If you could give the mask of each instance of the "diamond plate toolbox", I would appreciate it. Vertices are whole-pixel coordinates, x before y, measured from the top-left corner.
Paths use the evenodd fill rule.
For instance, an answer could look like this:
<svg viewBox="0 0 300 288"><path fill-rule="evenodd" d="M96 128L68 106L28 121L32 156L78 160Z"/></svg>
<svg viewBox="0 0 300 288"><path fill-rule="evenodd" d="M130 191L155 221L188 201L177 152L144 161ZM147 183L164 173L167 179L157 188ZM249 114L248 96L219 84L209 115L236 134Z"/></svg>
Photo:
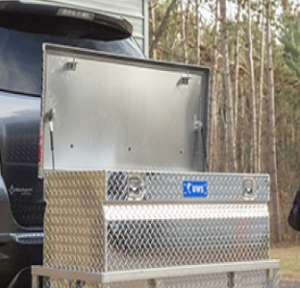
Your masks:
<svg viewBox="0 0 300 288"><path fill-rule="evenodd" d="M269 197L269 175L191 173L173 173L153 171L107 171L64 172L54 171L46 173L46 195L47 207L45 216L44 247L44 266L94 272L112 272L212 264L260 261L269 260L269 214L267 204Z"/></svg>
<svg viewBox="0 0 300 288"><path fill-rule="evenodd" d="M207 169L205 153L209 127L209 70L204 67L183 65L117 56L68 47L46 44L44 48L42 122L42 146L40 176L44 176L46 208L44 223L44 266L32 267L33 288L115 288L119 287L138 288L222 288L278 288L279 262L269 260L269 243L270 237L268 204L269 198L269 175L199 173Z"/></svg>

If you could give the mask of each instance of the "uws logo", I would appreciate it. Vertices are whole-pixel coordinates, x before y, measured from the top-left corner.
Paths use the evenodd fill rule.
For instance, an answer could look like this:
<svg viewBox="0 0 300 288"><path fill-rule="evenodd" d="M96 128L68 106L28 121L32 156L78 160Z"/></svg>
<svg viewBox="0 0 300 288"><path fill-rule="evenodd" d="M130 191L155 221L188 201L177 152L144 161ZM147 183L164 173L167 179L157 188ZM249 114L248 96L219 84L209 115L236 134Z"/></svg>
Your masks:
<svg viewBox="0 0 300 288"><path fill-rule="evenodd" d="M31 196L33 192L33 188L16 187L15 188L12 184L9 189L8 189L11 196L12 194L12 196L17 194L23 196Z"/></svg>
<svg viewBox="0 0 300 288"><path fill-rule="evenodd" d="M191 193L204 193L204 186L200 185L202 186L198 185L192 185L190 182L187 186L187 190Z"/></svg>
<svg viewBox="0 0 300 288"><path fill-rule="evenodd" d="M200 182L186 181L184 182L183 183L184 193L184 197L189 197L202 198L206 198L208 194L207 193L207 182Z"/></svg>

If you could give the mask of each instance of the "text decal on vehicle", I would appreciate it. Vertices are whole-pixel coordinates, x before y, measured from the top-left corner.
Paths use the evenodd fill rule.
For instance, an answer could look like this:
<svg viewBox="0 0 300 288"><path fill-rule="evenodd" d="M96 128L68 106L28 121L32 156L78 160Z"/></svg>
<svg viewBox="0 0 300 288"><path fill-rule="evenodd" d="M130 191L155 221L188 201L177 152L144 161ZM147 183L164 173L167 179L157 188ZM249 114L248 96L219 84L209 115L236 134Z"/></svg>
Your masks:
<svg viewBox="0 0 300 288"><path fill-rule="evenodd" d="M184 181L183 184L183 192L184 198L206 198L208 197L207 186L207 182L189 181Z"/></svg>

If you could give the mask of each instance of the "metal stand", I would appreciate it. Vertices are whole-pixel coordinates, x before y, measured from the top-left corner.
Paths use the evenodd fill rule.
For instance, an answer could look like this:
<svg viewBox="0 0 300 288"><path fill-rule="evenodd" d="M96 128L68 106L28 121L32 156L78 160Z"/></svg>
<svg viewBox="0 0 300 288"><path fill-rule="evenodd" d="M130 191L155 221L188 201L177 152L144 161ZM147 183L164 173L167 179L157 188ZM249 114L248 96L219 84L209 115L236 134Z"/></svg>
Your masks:
<svg viewBox="0 0 300 288"><path fill-rule="evenodd" d="M227 280L227 288L233 288L237 286L238 281L245 281L244 277L251 280L252 273L259 273L267 275L263 280L267 288L279 288L279 261L263 261L261 262L252 262L206 265L192 266L143 270L119 272L99 273L82 272L36 266L32 267L33 284L32 288L70 288L77 287L75 288L106 287L143 287L147 288L164 287L170 287L171 284L165 285L160 285L172 281L178 283L184 279L185 287L189 287L189 280L194 285L195 278L200 277L197 281L201 283L201 275L205 278L210 277L210 285L214 288L214 279L223 274ZM258 283L258 288L261 287L262 283ZM57 283L51 286L52 281ZM181 287L179 284L175 287Z"/></svg>

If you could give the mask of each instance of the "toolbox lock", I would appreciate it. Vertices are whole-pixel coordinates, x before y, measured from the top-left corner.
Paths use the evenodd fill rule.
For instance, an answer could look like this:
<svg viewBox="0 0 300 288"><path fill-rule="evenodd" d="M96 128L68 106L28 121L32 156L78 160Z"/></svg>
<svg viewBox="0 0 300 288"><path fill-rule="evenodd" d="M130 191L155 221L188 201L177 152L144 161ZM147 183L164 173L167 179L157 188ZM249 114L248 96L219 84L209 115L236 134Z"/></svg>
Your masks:
<svg viewBox="0 0 300 288"><path fill-rule="evenodd" d="M140 175L134 174L128 176L128 185L127 191L128 189L128 195L127 200L132 201L139 201L143 200L144 192L144 182Z"/></svg>
<svg viewBox="0 0 300 288"><path fill-rule="evenodd" d="M255 197L258 189L258 185L255 179L251 178L245 178L243 182L243 194L244 200L254 200Z"/></svg>

